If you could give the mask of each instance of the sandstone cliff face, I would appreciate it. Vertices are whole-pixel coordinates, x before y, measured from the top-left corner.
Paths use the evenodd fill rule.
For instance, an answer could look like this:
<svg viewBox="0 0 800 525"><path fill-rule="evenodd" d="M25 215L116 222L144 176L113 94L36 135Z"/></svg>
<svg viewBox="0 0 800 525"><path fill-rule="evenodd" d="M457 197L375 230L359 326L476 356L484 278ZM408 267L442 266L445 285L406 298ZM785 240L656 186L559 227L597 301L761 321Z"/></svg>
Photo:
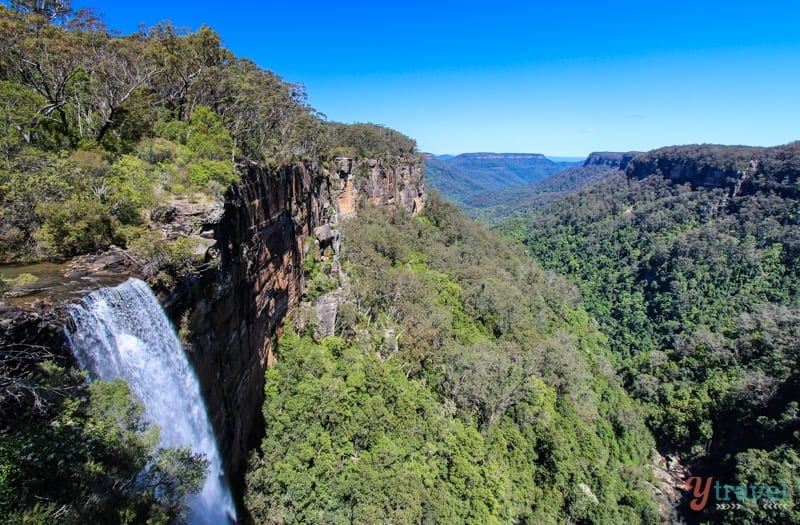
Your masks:
<svg viewBox="0 0 800 525"><path fill-rule="evenodd" d="M323 234L319 242L339 242L332 228L340 218L355 214L366 202L401 209L410 214L418 213L425 206L421 163L415 159L365 160L338 158L330 171L311 164L289 167L276 171L266 171L253 166L248 167L241 183L232 187L226 196L223 213L214 222L203 225L204 237L212 237L217 242L208 250L217 263L201 275L185 281L178 290L164 294L165 308L189 341L187 351L195 367L219 443L233 482L241 478L248 450L257 444L266 365L274 358L271 345L288 311L299 302L303 292L302 262L308 243Z"/></svg>
<svg viewBox="0 0 800 525"><path fill-rule="evenodd" d="M626 171L628 177L641 179L653 175L662 176L677 184L689 183L693 187L725 189L728 196L734 197L762 192L774 193L782 197L799 198L798 175L800 168L800 142L787 145L767 148L736 146L697 145L662 148L640 155L632 160Z"/></svg>
<svg viewBox="0 0 800 525"><path fill-rule="evenodd" d="M345 217L354 213L365 202L377 205L386 205L399 208L413 215L419 212L424 206L425 197L420 165L406 162L397 157L385 159L362 159L340 158L336 159L334 173L330 175L331 188L335 195L335 201L339 215ZM365 201L359 202L359 197Z"/></svg>
<svg viewBox="0 0 800 525"><path fill-rule="evenodd" d="M583 165L584 167L589 166L605 166L616 169L625 170L633 158L640 153L637 152L592 152L587 158Z"/></svg>

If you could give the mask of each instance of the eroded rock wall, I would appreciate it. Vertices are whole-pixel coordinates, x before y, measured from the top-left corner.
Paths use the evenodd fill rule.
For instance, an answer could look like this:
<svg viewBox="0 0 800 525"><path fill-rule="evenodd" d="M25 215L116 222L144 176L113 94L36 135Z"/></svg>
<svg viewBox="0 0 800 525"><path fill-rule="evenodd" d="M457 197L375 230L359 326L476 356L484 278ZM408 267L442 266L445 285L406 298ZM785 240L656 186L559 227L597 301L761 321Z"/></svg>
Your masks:
<svg viewBox="0 0 800 525"><path fill-rule="evenodd" d="M266 365L274 359L272 345L286 315L300 300L304 286L302 263L309 242L316 242L315 233L334 227L340 217L356 214L358 209L368 203L401 209L410 214L418 213L425 206L421 163L418 159L362 160L339 158L326 170L314 164L299 165L276 170L266 170L253 166L245 168L242 182L232 187L226 195L223 213L212 223L203 225L203 237L213 237L215 244L208 250L214 265L199 276L185 281L178 289L164 294L164 304L188 345L187 351L195 367L219 443L234 484L241 479L249 450L257 444L262 421L260 410L263 399L264 373Z"/></svg>
<svg viewBox="0 0 800 525"><path fill-rule="evenodd" d="M410 162L404 159L394 157L382 159L365 159L337 158L334 164L334 171L331 175L331 184L336 196L334 200L339 214L345 216L355 213L358 208L366 202L378 205L398 207L413 215L423 210L425 195L420 161Z"/></svg>
<svg viewBox="0 0 800 525"><path fill-rule="evenodd" d="M637 152L593 152L588 156L583 165L584 167L589 166L606 166L614 169L625 170L630 163L639 153Z"/></svg>
<svg viewBox="0 0 800 525"><path fill-rule="evenodd" d="M793 199L800 197L800 185L797 180L800 169L800 143L795 143L767 148L739 146L698 145L678 146L657 149L638 156L631 161L626 170L628 177L640 179L655 175L663 177L676 184L690 184L693 188L724 189L729 197L752 195L760 192Z"/></svg>

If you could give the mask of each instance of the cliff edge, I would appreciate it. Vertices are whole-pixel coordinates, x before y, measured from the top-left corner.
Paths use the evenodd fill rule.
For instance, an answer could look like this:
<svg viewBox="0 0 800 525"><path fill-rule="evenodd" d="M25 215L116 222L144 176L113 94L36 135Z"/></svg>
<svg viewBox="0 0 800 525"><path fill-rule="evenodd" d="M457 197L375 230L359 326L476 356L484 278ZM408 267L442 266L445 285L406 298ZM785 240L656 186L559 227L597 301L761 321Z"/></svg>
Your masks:
<svg viewBox="0 0 800 525"><path fill-rule="evenodd" d="M425 197L421 160L415 157L401 158L364 159L339 157L325 167L314 162L271 170L252 165L243 168L243 178L226 193L222 211L213 223L206 222L195 232L213 240L208 252L209 267L200 274L187 278L173 290L161 290L162 303L180 331L199 380L225 461L235 482L245 467L248 451L257 443L264 384L264 369L273 358L272 343L289 311L299 303L304 289L303 259L313 246L338 241L338 222L367 205L379 205L413 215L424 209Z"/></svg>

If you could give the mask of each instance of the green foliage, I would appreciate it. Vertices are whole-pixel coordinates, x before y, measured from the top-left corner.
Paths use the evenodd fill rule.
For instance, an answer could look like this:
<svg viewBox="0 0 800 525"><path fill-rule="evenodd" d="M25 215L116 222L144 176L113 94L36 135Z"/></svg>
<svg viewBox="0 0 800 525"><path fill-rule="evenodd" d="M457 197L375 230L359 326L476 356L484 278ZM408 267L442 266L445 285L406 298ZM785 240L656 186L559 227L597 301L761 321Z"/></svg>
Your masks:
<svg viewBox="0 0 800 525"><path fill-rule="evenodd" d="M158 430L142 421L143 407L132 400L127 384L121 381L92 383L81 397L52 396L56 387L83 390L82 378L42 362L39 376L46 372L51 377L34 388L51 397L51 402L42 410L27 413L4 429L0 446L0 510L9 522L38 523L164 523L180 521L184 513L183 495L198 492L202 485L206 464L204 459L185 450L157 448Z"/></svg>
<svg viewBox="0 0 800 525"><path fill-rule="evenodd" d="M221 118L208 108L204 106L199 106L192 112L187 133L188 137L185 145L199 157L215 161L232 157L233 142L229 132L224 126Z"/></svg>
<svg viewBox="0 0 800 525"><path fill-rule="evenodd" d="M317 344L287 332L280 344L281 363L269 371L264 410L268 431L261 448L263 456L253 458L248 478L247 506L256 521L264 523L374 523L379 522L416 523L423 519L440 522L443 516L458 522L497 523L492 517L497 501L495 476L501 476L491 465L480 465L488 459L479 435L458 421L444 417L429 391L418 383L406 380L402 370L390 363L380 363L373 354L345 345L342 340L329 339Z"/></svg>
<svg viewBox="0 0 800 525"><path fill-rule="evenodd" d="M198 253L200 247L199 240L193 237L180 237L174 241L167 243L165 247L166 257L167 257L166 266L170 267L178 274L185 274L195 269L202 260L202 254Z"/></svg>
<svg viewBox="0 0 800 525"><path fill-rule="evenodd" d="M48 154L30 149L25 149L12 159L1 164L0 173L0 225L0 258L7 261L36 257L41 251L37 245L35 235L42 223L42 218L37 213L37 206L63 200L76 190L77 182L70 162L65 156Z"/></svg>
<svg viewBox="0 0 800 525"><path fill-rule="evenodd" d="M79 198L57 203L47 203L39 205L36 209L37 214L41 217L42 225L37 234L40 246L49 256L61 259L80 254L104 249L114 242L114 227L107 207L94 200L86 198Z"/></svg>
<svg viewBox="0 0 800 525"><path fill-rule="evenodd" d="M336 276L332 276L332 270L334 254L326 255L320 252L319 247L314 247L303 260L303 269L305 278L304 295L305 300L310 301L314 301L319 297L336 289L340 284L340 279Z"/></svg>
<svg viewBox="0 0 800 525"><path fill-rule="evenodd" d="M148 165L136 157L129 155L124 155L111 166L109 176L101 182L106 185L97 190L101 193L101 200L108 203L111 214L123 224L140 224L144 221L140 211L154 205L156 201L152 191L154 182Z"/></svg>
<svg viewBox="0 0 800 525"><path fill-rule="evenodd" d="M168 286L180 278L197 271L204 261L204 250L199 239L195 237L179 237L172 241L164 240L158 233L148 232L130 242L130 246L132 253L155 263L162 271L161 277L164 281L163 285Z"/></svg>
<svg viewBox="0 0 800 525"><path fill-rule="evenodd" d="M240 180L234 171L230 161L201 160L188 166L191 182L195 187L202 188L207 188L212 181L227 185Z"/></svg>
<svg viewBox="0 0 800 525"><path fill-rule="evenodd" d="M568 301L575 295L566 283L528 263L515 249L470 221L435 195L430 196L423 215L413 219L369 207L343 225L342 261L350 282L350 301L342 305L336 331L347 339L299 337L287 328L279 342L277 364L267 371L264 409L266 436L248 471L245 502L255 521L269 523L562 523L566 521L606 523L657 523L658 519L647 465L653 444L635 408L615 379L607 373L607 342L586 313ZM314 273L321 262L309 256L303 267Z"/></svg>
<svg viewBox="0 0 800 525"><path fill-rule="evenodd" d="M235 165L237 158L275 166L315 158L328 148L332 138L327 127L307 104L302 86L291 84L222 48L219 36L206 26L191 34L165 23L125 38L112 34L90 10L72 11L68 4L60 3L57 9L36 1L29 7L10 9L0 5L0 39L9 44L0 47L0 256L4 260L60 258L128 239L127 226L145 226L146 211L173 193L189 199L220 198L229 185L241 179ZM43 183L64 182L57 193L44 191ZM380 139L392 141L401 135L383 128ZM82 210L88 213L83 224L69 225ZM65 234L65 246L56 246L56 236ZM91 231L82 236L76 231L84 226Z"/></svg>
<svg viewBox="0 0 800 525"><path fill-rule="evenodd" d="M566 273L579 285L587 306L606 334L629 391L647 405L648 421L663 451L694 459L697 470L711 473L723 483L734 484L746 480L769 485L796 477L797 418L795 401L799 396L797 348L800 335L798 245L797 180L800 169L800 149L797 144L767 149L705 146L667 148L642 155L632 162L626 175L617 175L594 187L571 196L524 219L516 218L503 225L507 233L523 239L535 257L546 267ZM735 513L737 523L796 523L797 515L749 507L745 513ZM764 474L765 457L781 457L786 463ZM709 520L726 524L734 519L721 512L708 514Z"/></svg>
<svg viewBox="0 0 800 525"><path fill-rule="evenodd" d="M41 118L37 113L37 109L43 104L43 99L35 92L17 83L4 80L0 80L0 154L7 158L16 153L27 144L36 139L34 135L39 127Z"/></svg>
<svg viewBox="0 0 800 525"><path fill-rule="evenodd" d="M290 83L221 47L221 38L207 26L189 34L166 22L128 37L115 36L89 9L73 12L68 4L59 3L57 10L37 1L35 7L10 9L0 6L0 40L9 43L0 49L0 260L60 258L105 247L111 242L123 244L146 223L147 210L173 196L195 200L221 197L229 186L241 179L235 163L244 160L274 167L312 160L328 160L341 153L381 158L408 157L417 154L415 141L391 129L370 124L349 125L328 123L308 105L303 87ZM73 223L83 211L87 216L81 223ZM65 235L64 246L58 244L57 235Z"/></svg>
<svg viewBox="0 0 800 525"><path fill-rule="evenodd" d="M221 118L205 106L199 106L192 113L190 123L186 131L187 138L186 145L191 152L192 162L188 164L189 179L194 187L201 190L208 190L212 181L226 186L239 180L239 176L235 171L231 160L234 150L233 141L229 132L224 126Z"/></svg>
<svg viewBox="0 0 800 525"><path fill-rule="evenodd" d="M153 132L159 137L173 142L179 144L186 145L190 132L189 123L184 121L170 119L156 122L153 126Z"/></svg>
<svg viewBox="0 0 800 525"><path fill-rule="evenodd" d="M374 124L364 123L349 124L329 123L327 127L329 135L331 156L355 156L365 158L382 158L391 156L402 157L410 157L416 153L416 142L412 139L395 130Z"/></svg>

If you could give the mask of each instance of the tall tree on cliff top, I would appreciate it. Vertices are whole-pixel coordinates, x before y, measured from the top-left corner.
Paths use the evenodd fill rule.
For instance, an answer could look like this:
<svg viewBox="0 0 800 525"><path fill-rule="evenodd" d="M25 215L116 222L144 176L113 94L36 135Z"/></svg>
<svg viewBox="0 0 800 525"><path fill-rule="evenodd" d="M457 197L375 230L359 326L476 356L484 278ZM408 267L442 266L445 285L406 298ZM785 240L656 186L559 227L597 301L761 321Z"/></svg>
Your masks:
<svg viewBox="0 0 800 525"><path fill-rule="evenodd" d="M71 0L10 0L9 4L14 9L24 12L36 13L44 16L52 22L56 22L63 19L72 12L71 4Z"/></svg>

